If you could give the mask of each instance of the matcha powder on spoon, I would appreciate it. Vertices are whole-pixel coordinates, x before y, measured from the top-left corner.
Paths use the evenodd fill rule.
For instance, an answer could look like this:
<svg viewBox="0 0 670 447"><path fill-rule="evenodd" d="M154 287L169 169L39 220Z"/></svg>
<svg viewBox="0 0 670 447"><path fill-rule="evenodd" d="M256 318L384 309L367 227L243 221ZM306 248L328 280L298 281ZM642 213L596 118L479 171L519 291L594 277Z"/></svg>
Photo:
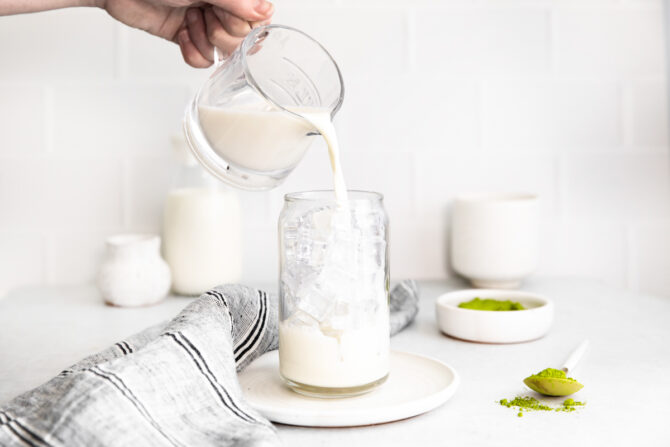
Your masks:
<svg viewBox="0 0 670 447"><path fill-rule="evenodd" d="M544 404L535 398L530 396L519 396L511 400L502 399L497 403L508 408L518 408L518 417L522 417L524 411L544 411L571 412L575 411L577 407L585 405L585 402L576 401L571 398L566 399L560 406L554 407ZM576 380L568 377L564 371L552 368L547 368L528 378L553 378L565 380L579 384Z"/></svg>
<svg viewBox="0 0 670 447"><path fill-rule="evenodd" d="M567 373L562 370L551 368L547 368L536 374L532 376L536 377L540 377L544 378L548 377L555 378L559 378L571 381L576 381L575 379L567 377Z"/></svg>

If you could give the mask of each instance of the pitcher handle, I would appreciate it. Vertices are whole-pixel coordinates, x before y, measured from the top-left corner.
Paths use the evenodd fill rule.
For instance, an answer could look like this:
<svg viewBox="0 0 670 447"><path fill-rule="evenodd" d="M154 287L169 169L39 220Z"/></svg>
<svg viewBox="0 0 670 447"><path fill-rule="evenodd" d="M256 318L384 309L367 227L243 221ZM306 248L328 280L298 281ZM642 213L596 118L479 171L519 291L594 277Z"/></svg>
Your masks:
<svg viewBox="0 0 670 447"><path fill-rule="evenodd" d="M216 46L214 46L213 51L213 59L214 61L213 68L216 69L223 63L224 59L223 54L221 54L221 53Z"/></svg>

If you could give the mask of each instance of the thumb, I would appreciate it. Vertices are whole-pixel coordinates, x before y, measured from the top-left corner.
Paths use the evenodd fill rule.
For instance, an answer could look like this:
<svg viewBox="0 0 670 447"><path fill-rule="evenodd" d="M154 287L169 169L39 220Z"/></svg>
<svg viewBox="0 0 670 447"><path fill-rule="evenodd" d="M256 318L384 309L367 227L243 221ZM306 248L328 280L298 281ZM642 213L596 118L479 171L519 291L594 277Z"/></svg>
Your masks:
<svg viewBox="0 0 670 447"><path fill-rule="evenodd" d="M271 17L274 11L274 5L270 2L266 0L208 0L208 3L221 8L244 20L251 22L265 20Z"/></svg>

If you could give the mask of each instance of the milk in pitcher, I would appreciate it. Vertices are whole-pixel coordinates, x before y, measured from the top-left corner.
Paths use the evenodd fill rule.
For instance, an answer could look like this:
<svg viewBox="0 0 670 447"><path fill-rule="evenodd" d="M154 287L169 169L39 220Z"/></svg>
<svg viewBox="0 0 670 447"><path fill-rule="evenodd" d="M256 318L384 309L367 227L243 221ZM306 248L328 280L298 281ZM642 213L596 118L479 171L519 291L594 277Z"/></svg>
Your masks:
<svg viewBox="0 0 670 447"><path fill-rule="evenodd" d="M198 110L200 125L212 148L227 161L247 169L266 172L279 171L293 168L301 159L313 140L304 136L314 131L314 127L298 117L289 113L260 105L255 108L236 107L232 108L205 106L199 106Z"/></svg>

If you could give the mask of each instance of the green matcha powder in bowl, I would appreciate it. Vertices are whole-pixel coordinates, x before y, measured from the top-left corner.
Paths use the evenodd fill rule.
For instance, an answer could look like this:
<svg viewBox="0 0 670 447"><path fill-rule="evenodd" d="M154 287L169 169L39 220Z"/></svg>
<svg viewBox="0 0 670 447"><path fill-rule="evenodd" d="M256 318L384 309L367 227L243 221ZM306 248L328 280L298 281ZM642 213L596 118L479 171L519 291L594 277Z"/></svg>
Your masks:
<svg viewBox="0 0 670 447"><path fill-rule="evenodd" d="M468 289L445 293L436 299L436 311L437 323L442 332L458 339L482 343L516 343L539 339L548 332L553 322L554 304L549 298L531 292L506 290Z"/></svg>
<svg viewBox="0 0 670 447"><path fill-rule="evenodd" d="M476 297L469 301L460 303L458 306L460 308L484 311L510 311L527 310L522 304L508 300L487 299L483 299Z"/></svg>

